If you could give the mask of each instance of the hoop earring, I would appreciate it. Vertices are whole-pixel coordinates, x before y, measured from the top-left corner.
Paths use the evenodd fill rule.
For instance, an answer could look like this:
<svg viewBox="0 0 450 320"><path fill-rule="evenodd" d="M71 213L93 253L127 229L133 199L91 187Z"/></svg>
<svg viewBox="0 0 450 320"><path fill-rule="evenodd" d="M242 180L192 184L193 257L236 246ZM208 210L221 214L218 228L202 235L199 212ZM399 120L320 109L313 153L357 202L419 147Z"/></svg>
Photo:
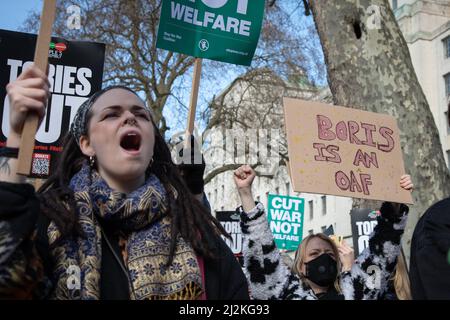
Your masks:
<svg viewBox="0 0 450 320"><path fill-rule="evenodd" d="M89 158L89 162L91 169L95 168L96 160L95 156L90 156Z"/></svg>

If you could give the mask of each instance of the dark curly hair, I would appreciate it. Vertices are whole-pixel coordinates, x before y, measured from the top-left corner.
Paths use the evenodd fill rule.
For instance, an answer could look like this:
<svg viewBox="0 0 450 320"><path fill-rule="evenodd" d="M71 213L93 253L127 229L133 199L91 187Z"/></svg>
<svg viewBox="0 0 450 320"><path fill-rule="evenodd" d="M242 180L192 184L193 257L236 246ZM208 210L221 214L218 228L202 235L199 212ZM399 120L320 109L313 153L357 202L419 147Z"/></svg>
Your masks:
<svg viewBox="0 0 450 320"><path fill-rule="evenodd" d="M146 174L153 173L159 178L167 191L175 188L177 195L176 199L171 192L167 192L169 199L170 206L168 214L171 218L171 232L172 236L170 248L170 254L167 264L172 262L176 247L178 235L190 243L194 250L202 256L212 258L216 257L215 246L217 237L221 234L229 237L220 222L214 218L204 205L193 196L186 185L177 167L173 162L169 148L151 116L151 121L154 128L155 136L153 163L148 167ZM74 193L69 187L70 180L81 168L87 158L81 151L73 135L69 133L64 137L63 150L55 170L38 191L38 196L40 200L42 213L55 222L64 237L82 236L81 229L78 222ZM125 86L114 86L103 90L93 96L92 104L104 93L112 89L117 88L128 90L137 96L135 92ZM86 116L86 126L92 117L92 108Z"/></svg>

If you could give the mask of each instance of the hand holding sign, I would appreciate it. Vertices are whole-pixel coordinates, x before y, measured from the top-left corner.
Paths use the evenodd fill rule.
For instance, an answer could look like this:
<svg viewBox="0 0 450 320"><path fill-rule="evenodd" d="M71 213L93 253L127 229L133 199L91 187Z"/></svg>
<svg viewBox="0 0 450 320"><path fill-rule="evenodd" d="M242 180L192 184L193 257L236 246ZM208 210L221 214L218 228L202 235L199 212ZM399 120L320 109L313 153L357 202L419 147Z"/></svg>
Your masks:
<svg viewBox="0 0 450 320"><path fill-rule="evenodd" d="M20 137L28 112L34 112L38 115L40 124L45 114L45 108L47 100L50 94L49 89L50 85L45 73L35 66L27 69L14 81L8 84L6 88L10 102L10 127L9 142L16 137Z"/></svg>
<svg viewBox="0 0 450 320"><path fill-rule="evenodd" d="M414 186L412 182L411 177L410 175L402 175L400 181L400 186L404 189L412 192Z"/></svg>
<svg viewBox="0 0 450 320"><path fill-rule="evenodd" d="M6 142L6 146L20 151L23 146L23 134L25 125L29 120L30 114L33 114L37 127L44 117L45 113L45 108L49 94L49 85L46 74L34 65L24 71L18 78L7 85L6 86L10 108L7 120L9 123L9 134ZM17 175L19 162L15 159L8 159L8 161L3 161L0 167L6 167L6 170L0 170L0 181L15 183L24 183L25 179L24 175ZM34 135L32 138L34 146Z"/></svg>
<svg viewBox="0 0 450 320"><path fill-rule="evenodd" d="M48 48L51 38L51 33L56 11L56 0L44 0L44 4L42 12L40 28L36 47L34 61L37 67L42 71L47 70L48 60ZM28 113L26 120L24 124L21 136L21 143L19 153L19 160L17 169L17 173L23 175L29 175L30 173L33 151L34 149L35 135L38 128L39 118L33 113Z"/></svg>

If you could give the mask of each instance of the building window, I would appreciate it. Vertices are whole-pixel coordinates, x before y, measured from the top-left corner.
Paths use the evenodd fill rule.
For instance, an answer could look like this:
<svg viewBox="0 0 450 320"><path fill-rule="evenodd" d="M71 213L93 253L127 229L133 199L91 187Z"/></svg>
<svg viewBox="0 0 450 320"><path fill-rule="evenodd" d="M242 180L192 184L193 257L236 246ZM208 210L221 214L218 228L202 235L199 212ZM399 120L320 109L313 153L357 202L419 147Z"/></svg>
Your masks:
<svg viewBox="0 0 450 320"><path fill-rule="evenodd" d="M275 188L275 192L278 196L280 193L280 188L278 187Z"/></svg>
<svg viewBox="0 0 450 320"><path fill-rule="evenodd" d="M446 97L449 97L450 95L450 73L448 73L444 76L445 80L445 87Z"/></svg>
<svg viewBox="0 0 450 320"><path fill-rule="evenodd" d="M448 168L450 171L450 150L448 150L446 151L448 162Z"/></svg>
<svg viewBox="0 0 450 320"><path fill-rule="evenodd" d="M256 198L257 202L261 202L260 197L261 196L257 196Z"/></svg>
<svg viewBox="0 0 450 320"><path fill-rule="evenodd" d="M450 119L448 118L449 114L448 116L448 111L447 111L445 112L444 113L445 118L447 129L447 135L450 135Z"/></svg>
<svg viewBox="0 0 450 320"><path fill-rule="evenodd" d="M221 211L224 211L224 206L221 206Z"/></svg>
<svg viewBox="0 0 450 320"><path fill-rule="evenodd" d="M314 231L312 229L308 231L308 235L313 235L314 233Z"/></svg>
<svg viewBox="0 0 450 320"><path fill-rule="evenodd" d="M446 97L449 97L450 95L450 73L448 73L444 76L445 82L445 87Z"/></svg>
<svg viewBox="0 0 450 320"><path fill-rule="evenodd" d="M326 226L322 226L321 228L321 232L324 233L326 231L327 227Z"/></svg>
<svg viewBox="0 0 450 320"><path fill-rule="evenodd" d="M326 215L327 208L326 201L326 196L322 196L321 198L322 208L322 215Z"/></svg>
<svg viewBox="0 0 450 320"><path fill-rule="evenodd" d="M398 6L398 0L392 0L391 4L392 6L392 11L393 11L397 10Z"/></svg>
<svg viewBox="0 0 450 320"><path fill-rule="evenodd" d="M449 135L450 133L450 116L449 112L450 108L450 95L447 99L448 101L448 109L445 113L445 118L447 125L449 128Z"/></svg>
<svg viewBox="0 0 450 320"><path fill-rule="evenodd" d="M308 202L309 206L309 219L312 220L313 218L313 200L311 200Z"/></svg>
<svg viewBox="0 0 450 320"><path fill-rule="evenodd" d="M286 193L289 197L290 193L290 183L288 183L290 182L286 183Z"/></svg>
<svg viewBox="0 0 450 320"><path fill-rule="evenodd" d="M446 37L443 41L444 47L444 52L445 58L450 58L450 36Z"/></svg>

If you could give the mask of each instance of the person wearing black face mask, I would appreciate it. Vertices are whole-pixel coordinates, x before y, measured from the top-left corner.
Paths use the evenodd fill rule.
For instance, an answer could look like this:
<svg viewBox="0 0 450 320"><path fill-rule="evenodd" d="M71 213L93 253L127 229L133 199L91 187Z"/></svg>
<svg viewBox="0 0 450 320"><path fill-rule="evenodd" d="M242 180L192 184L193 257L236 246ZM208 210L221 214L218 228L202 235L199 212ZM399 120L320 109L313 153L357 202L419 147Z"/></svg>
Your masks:
<svg viewBox="0 0 450 320"><path fill-rule="evenodd" d="M369 245L354 262L352 250L344 244L337 246L330 238L323 234L312 235L305 238L298 249L292 270L283 263L268 224L264 208L261 203L254 202L251 187L255 174L251 166L245 165L236 170L234 174L234 179L242 204L237 210L241 218L241 226L243 237L244 270L247 277L252 299L268 300L379 300L388 288L388 281L392 276L401 247L400 242L406 223L408 210L408 206L384 202L380 209L381 214L378 218L378 223L369 239ZM400 186L407 190L412 190L413 186L408 175L403 175L400 180Z"/></svg>
<svg viewBox="0 0 450 320"><path fill-rule="evenodd" d="M304 239L296 252L295 260L292 268L293 272L299 276L304 284L305 289L310 287L319 300L343 300L344 296L341 292L339 281L339 275L349 273L354 262L354 255L353 250L344 243L337 245L327 236L323 234L316 234L308 236Z"/></svg>
<svg viewBox="0 0 450 320"><path fill-rule="evenodd" d="M306 272L305 277L320 286L325 287L331 286L334 282L338 274L337 271L337 263L335 259L328 253L324 253L317 258L307 263L305 263L306 267Z"/></svg>
<svg viewBox="0 0 450 320"><path fill-rule="evenodd" d="M337 266L336 260L332 258L330 254L324 253L317 258L305 264L306 269L306 273L304 277L318 286L327 289L321 292L317 292L316 295L319 300L342 300L345 298L337 292L333 285L338 275Z"/></svg>
<svg viewBox="0 0 450 320"><path fill-rule="evenodd" d="M340 273L345 274L350 271L354 262L354 257L353 250L344 243L338 246L327 236L323 234L315 234L307 237L303 240L296 253L295 260L292 268L294 273L299 275L306 287L310 287L319 300L344 300L343 296L338 282Z"/></svg>

